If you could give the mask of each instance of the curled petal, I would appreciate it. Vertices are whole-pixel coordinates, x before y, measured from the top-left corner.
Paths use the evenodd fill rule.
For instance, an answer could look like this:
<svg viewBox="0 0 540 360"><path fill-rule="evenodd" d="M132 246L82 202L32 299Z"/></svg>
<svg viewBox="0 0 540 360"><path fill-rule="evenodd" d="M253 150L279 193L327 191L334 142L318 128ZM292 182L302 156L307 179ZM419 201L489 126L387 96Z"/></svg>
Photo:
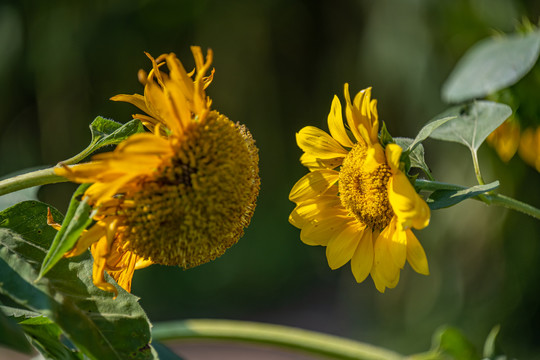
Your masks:
<svg viewBox="0 0 540 360"><path fill-rule="evenodd" d="M418 195L406 176L406 175L399 171L390 178L387 186L388 192L388 198L394 212L402 229L407 229L412 226L420 230L429 224L430 216L430 212L429 208L423 199Z"/></svg>

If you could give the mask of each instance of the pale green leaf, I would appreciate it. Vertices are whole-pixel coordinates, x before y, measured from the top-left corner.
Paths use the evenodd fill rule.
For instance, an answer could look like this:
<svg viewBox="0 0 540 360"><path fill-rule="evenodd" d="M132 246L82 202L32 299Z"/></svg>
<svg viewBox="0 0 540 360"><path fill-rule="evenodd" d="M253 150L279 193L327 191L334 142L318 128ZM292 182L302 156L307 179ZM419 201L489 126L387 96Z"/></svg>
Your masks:
<svg viewBox="0 0 540 360"><path fill-rule="evenodd" d="M435 118L456 117L435 129L430 135L430 137L440 140L460 143L468 147L474 154L490 133L494 131L499 126L513 113L509 106L503 104L486 101L476 101L469 104L452 107Z"/></svg>
<svg viewBox="0 0 540 360"><path fill-rule="evenodd" d="M471 47L458 63L443 86L442 91L443 100L450 103L458 103L482 97L508 87L514 84L524 76L531 69L538 59L540 48L540 30L525 34L515 34L499 37L494 37L483 40Z"/></svg>
<svg viewBox="0 0 540 360"><path fill-rule="evenodd" d="M71 250L84 230L92 221L90 216L91 208L89 204L84 200L82 200L82 196L91 184L81 184L73 195L65 218L62 224L62 228L57 233L43 261L40 271L39 278L44 275L60 260L67 251Z"/></svg>
<svg viewBox="0 0 540 360"><path fill-rule="evenodd" d="M136 297L128 293L116 285L119 296L113 300L113 294L98 289L92 282L92 270L93 260L88 252L74 258L63 258L46 274L37 281L40 266L56 232L46 223L47 205L39 202L30 201L21 203L0 213L0 272L2 276L0 284L0 292L15 302L46 317L56 324L73 344L86 355L92 359L152 359L156 356L150 344L150 324ZM61 221L62 215L52 208L53 217Z"/></svg>
<svg viewBox="0 0 540 360"><path fill-rule="evenodd" d="M415 138L408 147L405 151L412 151L419 144L430 136L433 131L448 121L453 119L457 116L448 116L441 118L437 117L426 124L419 132Z"/></svg>

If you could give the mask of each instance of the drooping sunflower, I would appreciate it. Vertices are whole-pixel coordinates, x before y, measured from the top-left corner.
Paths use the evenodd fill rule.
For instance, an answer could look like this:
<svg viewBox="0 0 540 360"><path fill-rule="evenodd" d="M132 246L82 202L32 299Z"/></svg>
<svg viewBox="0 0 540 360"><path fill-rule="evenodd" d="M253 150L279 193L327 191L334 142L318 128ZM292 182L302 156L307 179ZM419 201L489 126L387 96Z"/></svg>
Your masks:
<svg viewBox="0 0 540 360"><path fill-rule="evenodd" d="M417 193L404 172L400 159L403 150L399 145L391 143L383 147L378 137L379 123L375 99L371 100L371 88L360 91L351 103L348 87L345 83L344 92L346 103L345 109L347 129L343 120L341 103L336 95L333 100L328 118L329 133L312 126L303 127L296 137L298 145L304 152L299 161L311 171L293 186L288 198L297 205L288 218L291 224L301 229L300 238L305 244L325 246L327 260L330 268L337 269L350 261L353 275L358 283L364 281L370 273L378 291L384 292L386 288L394 288L399 280L400 272L407 260L414 270L425 275L429 274L425 251L410 228L421 229L429 225L430 211L426 203Z"/></svg>
<svg viewBox="0 0 540 360"><path fill-rule="evenodd" d="M151 132L132 135L112 151L94 156L91 162L67 167L57 167L54 172L75 182L92 184L86 191L84 196L94 209L93 224L83 233L75 246L66 256L76 256L90 247L94 258L93 281L98 288L116 293L115 287L106 281L104 271L108 272L124 290L130 291L134 270L156 263L190 268L210 261L221 255L241 237L253 214L260 183L258 172L258 151L251 135L245 126L234 123L225 116L210 108L211 100L204 93L213 78L213 72L205 78L212 61L212 53L210 49L205 60L200 47L192 47L196 68L188 74L174 53L161 55L156 60L147 54L153 66L144 80L144 95L117 95L111 100L129 102L147 114L135 114Z"/></svg>

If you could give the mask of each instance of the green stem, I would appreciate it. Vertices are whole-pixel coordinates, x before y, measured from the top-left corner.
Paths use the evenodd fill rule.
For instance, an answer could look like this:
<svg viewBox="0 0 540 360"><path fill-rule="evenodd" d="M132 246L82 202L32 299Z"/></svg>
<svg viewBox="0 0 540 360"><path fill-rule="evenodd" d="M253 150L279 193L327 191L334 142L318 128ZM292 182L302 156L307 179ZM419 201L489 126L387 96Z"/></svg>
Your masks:
<svg viewBox="0 0 540 360"><path fill-rule="evenodd" d="M94 151L96 150L95 145L96 141L92 141L88 147L78 154L68 159L61 162L62 164L67 165L72 165L77 163L81 161L88 156Z"/></svg>
<svg viewBox="0 0 540 360"><path fill-rule="evenodd" d="M485 183L481 174L477 155L476 151L471 151L472 156L473 160L474 167L477 180L480 185L485 185Z"/></svg>
<svg viewBox="0 0 540 360"><path fill-rule="evenodd" d="M0 196L23 189L28 188L35 186L69 181L67 179L54 173L54 166L53 168L49 168L35 171L20 175L0 181Z"/></svg>
<svg viewBox="0 0 540 360"><path fill-rule="evenodd" d="M501 194L487 193L472 197L472 199L478 200L490 205L500 206L526 214L540 220L540 209L530 205ZM463 190L468 188L463 186L422 179L417 179L414 186L420 189L428 191L445 190Z"/></svg>
<svg viewBox="0 0 540 360"><path fill-rule="evenodd" d="M223 320L198 319L155 324L152 330L153 339L160 340L210 339L244 341L306 351L310 353L329 357L335 359L353 359L357 360L366 359L374 360L379 359L392 360L405 359L405 357L392 351L355 341L321 333L283 326L251 322Z"/></svg>
<svg viewBox="0 0 540 360"><path fill-rule="evenodd" d="M533 217L540 220L540 209L534 207L530 205L514 199L500 194L484 194L488 201L490 201L490 205L502 206L509 209L518 211Z"/></svg>

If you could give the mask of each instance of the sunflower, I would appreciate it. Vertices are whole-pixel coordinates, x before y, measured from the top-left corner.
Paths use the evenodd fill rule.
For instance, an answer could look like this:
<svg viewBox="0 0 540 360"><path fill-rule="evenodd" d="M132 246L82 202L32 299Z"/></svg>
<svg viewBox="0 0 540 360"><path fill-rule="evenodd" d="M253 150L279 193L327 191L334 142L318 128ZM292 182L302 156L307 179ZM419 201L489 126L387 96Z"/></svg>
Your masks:
<svg viewBox="0 0 540 360"><path fill-rule="evenodd" d="M363 282L370 274L378 290L383 293L386 288L394 288L399 280L400 271L407 260L416 272L427 275L429 271L425 252L410 227L421 229L429 225L430 211L426 203L416 192L403 170L403 165L400 161L402 150L398 144L390 143L384 148L378 138L379 123L375 99L371 100L371 88L360 91L351 103L348 84L345 84L346 115L348 130L343 122L341 102L335 95L328 118L329 134L319 128L308 126L300 130L296 137L298 145L304 152L299 161L311 171L293 186L288 198L297 205L288 218L291 224L301 229L300 237L304 244L326 246L326 255L329 267L336 270L350 261L352 272L357 282Z"/></svg>
<svg viewBox="0 0 540 360"><path fill-rule="evenodd" d="M67 167L56 167L56 173L78 183L92 183L83 196L93 208L93 224L83 233L73 249L65 256L76 256L90 247L94 258L93 282L100 289L116 293L115 287L106 281L104 271L108 272L124 290L130 291L134 270L156 263L190 268L210 261L221 255L241 237L253 214L260 183L258 172L258 152L251 135L245 126L233 123L225 116L211 109L211 101L205 94L205 89L213 79L213 72L205 77L213 59L210 49L205 60L200 47L192 47L196 69L188 74L174 53L161 55L156 60L147 54L153 66L144 80L144 95L117 95L111 100L128 102L136 106L146 114L132 115L152 131L133 135L116 147L113 151L94 156L91 162ZM162 71L166 64L168 72Z"/></svg>

